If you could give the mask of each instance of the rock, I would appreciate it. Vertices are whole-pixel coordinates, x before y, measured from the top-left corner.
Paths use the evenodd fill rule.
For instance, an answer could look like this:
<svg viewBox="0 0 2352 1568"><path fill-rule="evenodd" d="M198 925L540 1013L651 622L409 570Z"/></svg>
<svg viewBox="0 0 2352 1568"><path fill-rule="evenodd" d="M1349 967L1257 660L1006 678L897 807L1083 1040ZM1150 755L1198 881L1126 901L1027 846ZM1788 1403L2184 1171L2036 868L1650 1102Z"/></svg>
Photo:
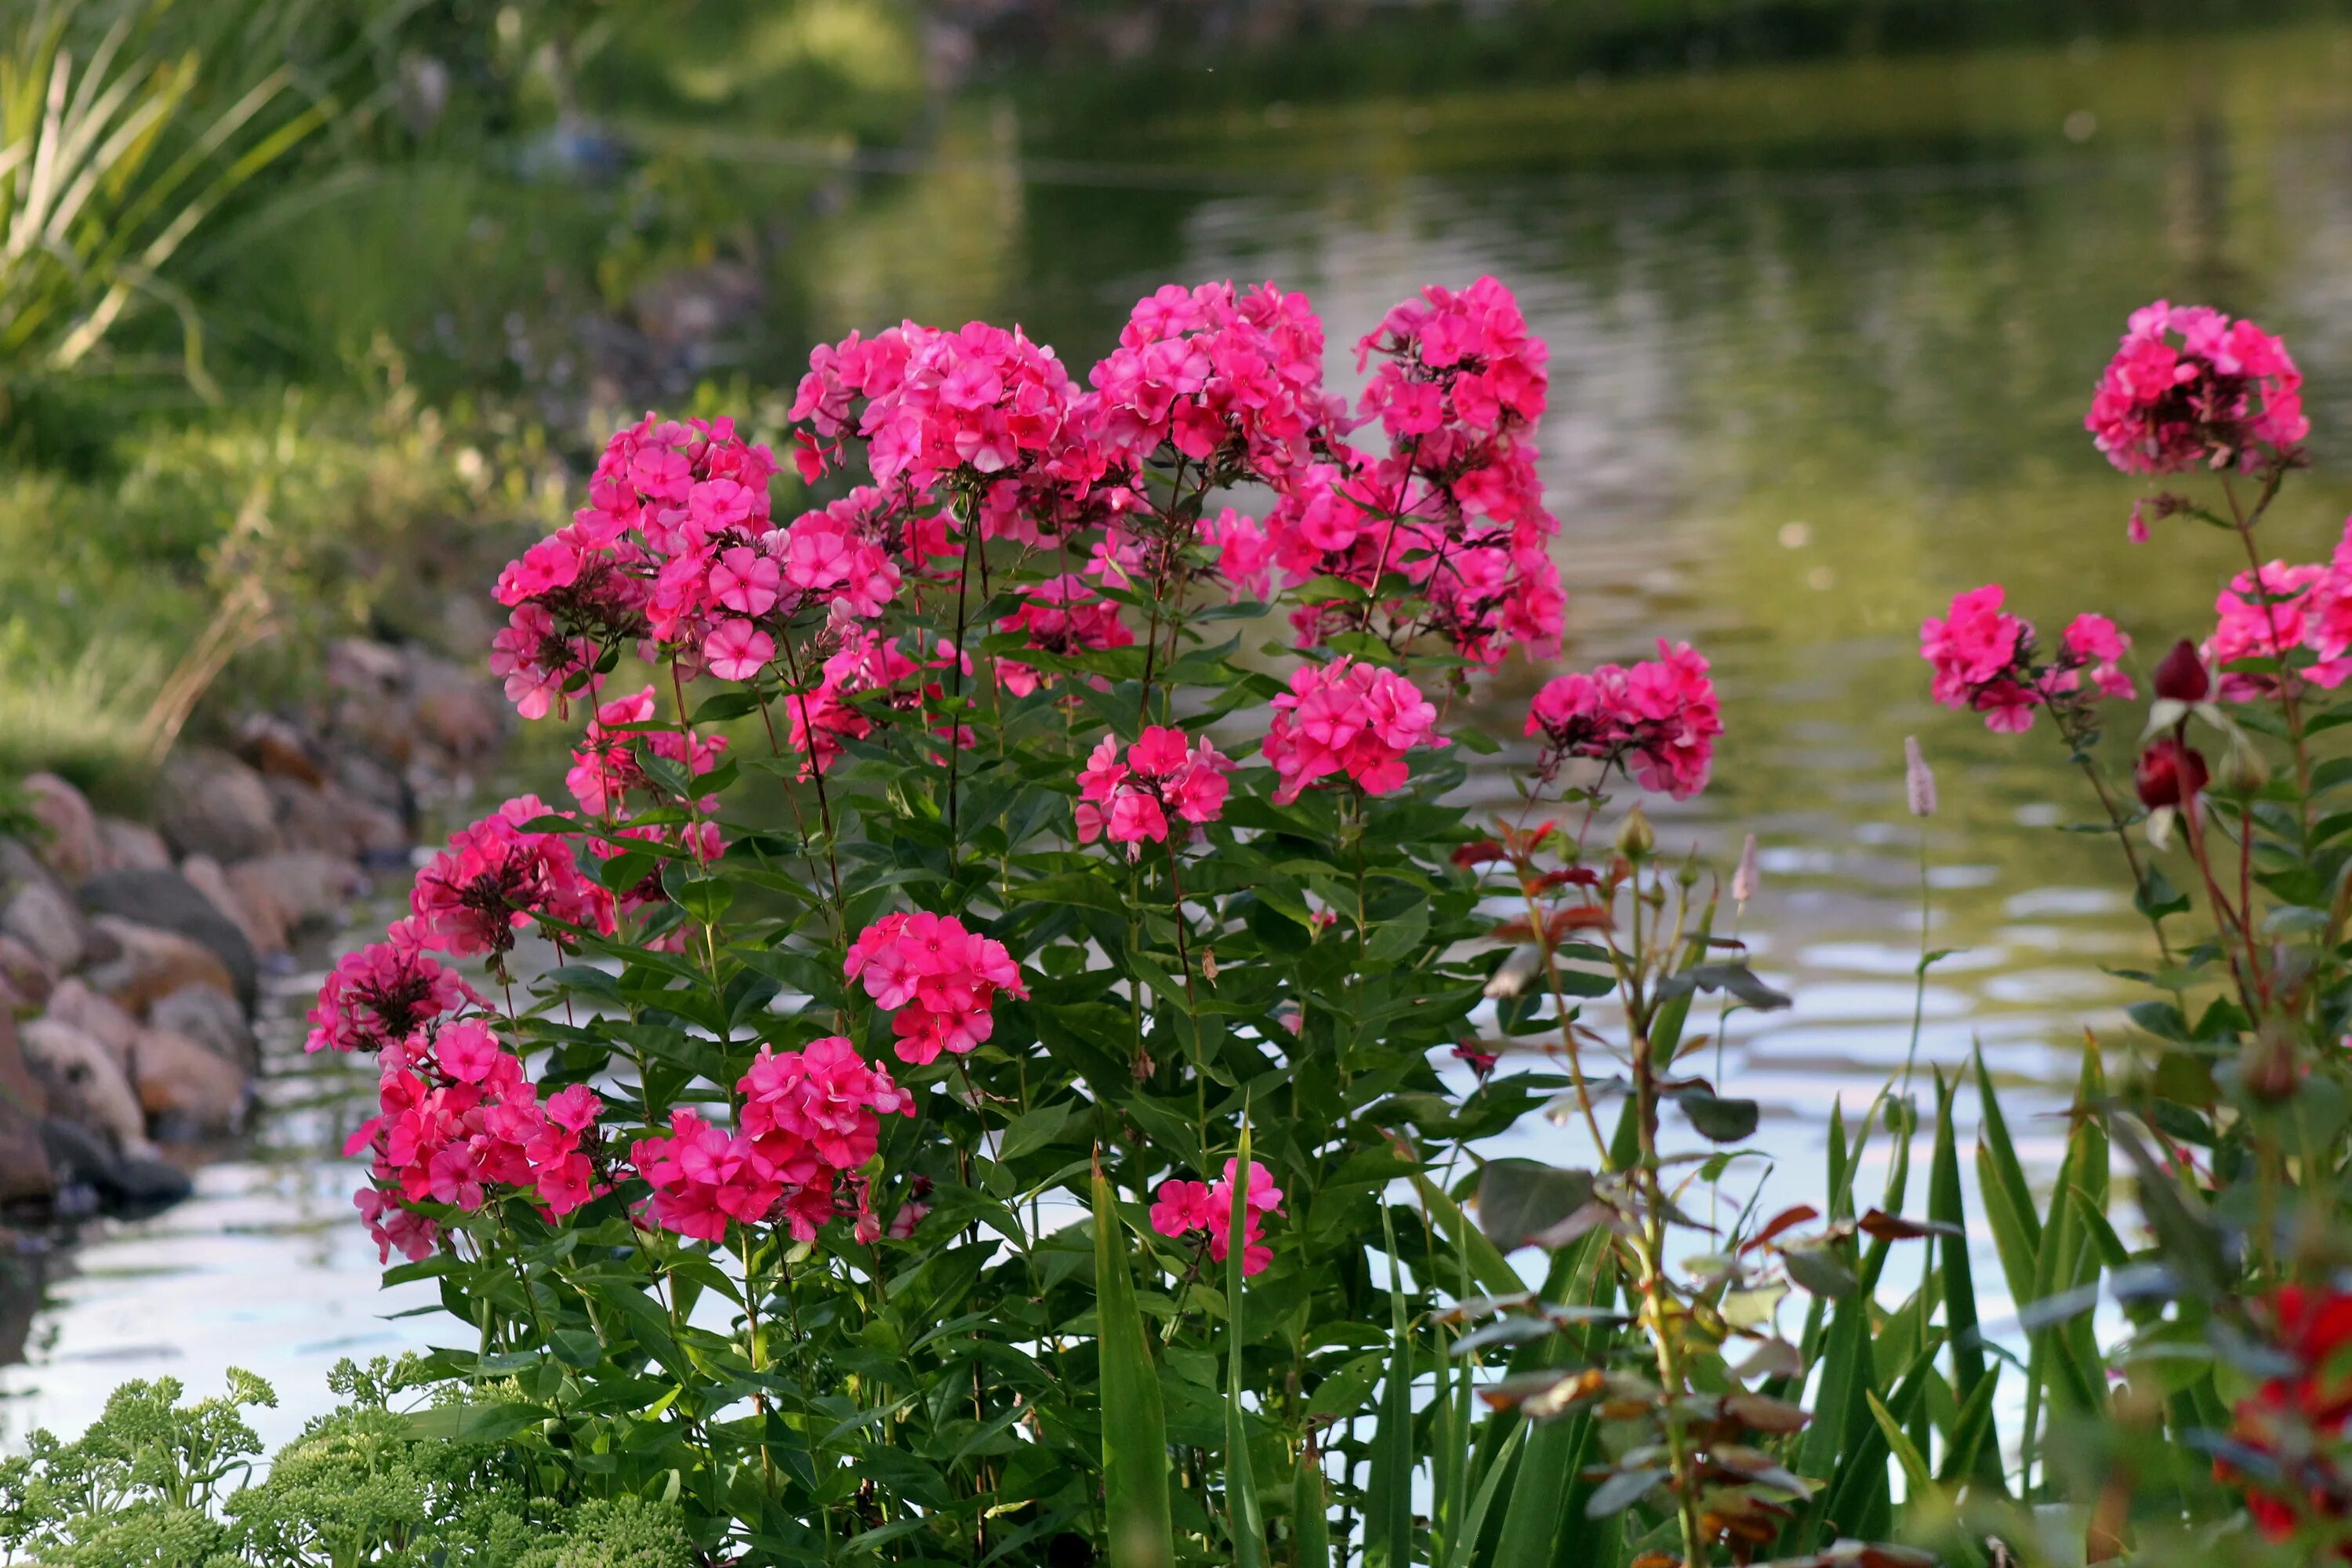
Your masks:
<svg viewBox="0 0 2352 1568"><path fill-rule="evenodd" d="M102 851L95 812L82 794L66 780L53 773L44 772L28 774L21 783L34 816L47 830L47 841L39 847L44 859L60 877L74 882L100 868Z"/></svg>
<svg viewBox="0 0 2352 1568"><path fill-rule="evenodd" d="M385 864L404 858L409 838L402 818L331 784L318 789L291 778L277 777L268 781L278 809L280 838L288 850L320 852L350 860L372 860Z"/></svg>
<svg viewBox="0 0 2352 1568"><path fill-rule="evenodd" d="M119 1067L127 1064L131 1046L140 1027L138 1019L113 1001L95 992L80 977L70 977L59 984L47 1006L47 1015L71 1026L100 1043ZM213 992L234 1006L225 993Z"/></svg>
<svg viewBox="0 0 2352 1568"><path fill-rule="evenodd" d="M298 727L274 715L256 713L246 718L237 727L238 752L267 778L287 779L316 788L325 783L328 775L309 738Z"/></svg>
<svg viewBox="0 0 2352 1568"><path fill-rule="evenodd" d="M45 1017L24 1024L18 1031L24 1061L44 1094L49 1113L106 1141L114 1150L125 1153L152 1153L142 1110L126 1075L96 1039L60 1020Z"/></svg>
<svg viewBox="0 0 2352 1568"><path fill-rule="evenodd" d="M461 765L478 762L497 746L506 732L505 708L491 699L483 683L449 660L413 650L407 660L408 679L420 732Z"/></svg>
<svg viewBox="0 0 2352 1568"><path fill-rule="evenodd" d="M260 774L237 758L215 749L199 747L176 750L164 764L159 788L160 826L166 839L179 855L205 854L226 863L275 851L279 846L275 802Z"/></svg>
<svg viewBox="0 0 2352 1568"><path fill-rule="evenodd" d="M121 917L139 925L173 933L200 944L215 956L232 982L228 987L250 1015L257 998L257 965L254 945L235 919L174 871L121 871L102 874L85 882L79 891L84 908L95 915ZM110 930L102 919L93 922L100 931Z"/></svg>
<svg viewBox="0 0 2352 1568"><path fill-rule="evenodd" d="M176 932L141 924L113 915L100 915L93 923L121 944L117 958L86 971L86 977L92 987L133 1013L142 1013L163 997L189 984L209 984L243 1001L236 979L211 948Z"/></svg>
<svg viewBox="0 0 2352 1568"><path fill-rule="evenodd" d="M47 1096L25 1060L14 1019L0 1014L0 1206L47 1201L55 1191L55 1179L39 1132L40 1120L47 1111Z"/></svg>
<svg viewBox="0 0 2352 1568"><path fill-rule="evenodd" d="M151 1027L140 1031L131 1047L131 1074L142 1109L159 1136L174 1142L233 1131L242 1118L247 1100L247 1077L242 1068L194 1039L172 1030Z"/></svg>
<svg viewBox="0 0 2352 1568"><path fill-rule="evenodd" d="M181 864L180 872L189 884L236 923L259 956L281 954L288 949L289 937L282 922L268 920L243 905L219 863L205 856L190 856Z"/></svg>
<svg viewBox="0 0 2352 1568"><path fill-rule="evenodd" d="M229 866L226 874L232 890L257 921L278 921L290 934L332 924L364 880L355 866L344 858L314 852L286 852Z"/></svg>
<svg viewBox="0 0 2352 1568"><path fill-rule="evenodd" d="M170 848L159 833L144 825L112 816L100 816L97 825L101 848L100 870L169 870L173 864Z"/></svg>
<svg viewBox="0 0 2352 1568"><path fill-rule="evenodd" d="M88 926L69 898L53 882L44 878L25 880L5 893L0 893L0 934L16 939L58 973L68 972L80 964L89 953Z"/></svg>
<svg viewBox="0 0 2352 1568"><path fill-rule="evenodd" d="M401 691L406 679L406 665L399 649L389 645L358 638L343 638L330 645L325 662L326 680L335 689L366 697L388 698Z"/></svg>
<svg viewBox="0 0 2352 1568"><path fill-rule="evenodd" d="M32 948L13 936L0 935L0 984L17 1001L37 1008L47 1003L58 983L58 971ZM0 1013L10 1010L0 1006Z"/></svg>
<svg viewBox="0 0 2352 1568"><path fill-rule="evenodd" d="M373 758L354 751L339 752L334 760L334 784L353 797L387 814L403 825L404 837L415 816L415 801L398 773Z"/></svg>
<svg viewBox="0 0 2352 1568"><path fill-rule="evenodd" d="M257 1045L252 1029L233 998L211 986L186 986L159 998L149 1010L148 1021L154 1029L167 1031L190 1038L246 1073L257 1067Z"/></svg>
<svg viewBox="0 0 2352 1568"><path fill-rule="evenodd" d="M148 1213L181 1200L192 1194L194 1184L186 1173L142 1149L138 1153L119 1153L89 1131L70 1121L54 1117L40 1121L39 1137L60 1189L61 1207L65 1186L76 1184L95 1193L108 1210L132 1214Z"/></svg>

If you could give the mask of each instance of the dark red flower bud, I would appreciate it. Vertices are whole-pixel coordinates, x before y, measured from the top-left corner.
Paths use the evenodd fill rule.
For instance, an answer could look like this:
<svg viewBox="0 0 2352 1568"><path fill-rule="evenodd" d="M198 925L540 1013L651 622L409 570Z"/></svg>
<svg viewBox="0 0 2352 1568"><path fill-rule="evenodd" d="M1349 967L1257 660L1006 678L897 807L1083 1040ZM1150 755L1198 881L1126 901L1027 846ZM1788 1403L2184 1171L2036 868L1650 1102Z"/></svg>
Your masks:
<svg viewBox="0 0 2352 1568"><path fill-rule="evenodd" d="M2155 742L2143 752L2135 766L2135 784L2140 803L2148 810L2185 806L2206 788L2210 776L2206 762L2199 752L2168 736Z"/></svg>
<svg viewBox="0 0 2352 1568"><path fill-rule="evenodd" d="M2189 639L2181 638L2158 665L2154 675L2154 689L2158 698L2188 703L2205 701L2210 692L2210 679L2195 646Z"/></svg>

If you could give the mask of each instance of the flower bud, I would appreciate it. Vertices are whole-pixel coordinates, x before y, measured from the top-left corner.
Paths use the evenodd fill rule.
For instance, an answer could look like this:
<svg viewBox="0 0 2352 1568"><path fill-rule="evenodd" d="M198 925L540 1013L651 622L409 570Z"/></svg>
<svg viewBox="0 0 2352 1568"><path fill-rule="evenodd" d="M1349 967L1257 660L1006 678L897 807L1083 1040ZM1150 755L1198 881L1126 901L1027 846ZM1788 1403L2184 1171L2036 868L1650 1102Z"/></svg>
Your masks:
<svg viewBox="0 0 2352 1568"><path fill-rule="evenodd" d="M1756 836L1752 833L1746 836L1742 852L1731 883L1732 895L1737 904L1743 906L1754 897L1758 888L1758 848Z"/></svg>
<svg viewBox="0 0 2352 1568"><path fill-rule="evenodd" d="M1906 736L1905 742L1906 795L1908 808L1912 815L1924 818L1934 815L1938 805L1933 772L1926 763L1916 737Z"/></svg>
<svg viewBox="0 0 2352 1568"><path fill-rule="evenodd" d="M2266 1024L2242 1048L2239 1065L2241 1080L2248 1093L2260 1100L2275 1103L2294 1097L2300 1086L2303 1071L2293 1037L2281 1026Z"/></svg>
<svg viewBox="0 0 2352 1568"><path fill-rule="evenodd" d="M2207 785L2210 775L2201 753L2168 736L2155 742L2143 752L2135 766L2134 784L2140 804L2150 811L2188 806Z"/></svg>
<svg viewBox="0 0 2352 1568"><path fill-rule="evenodd" d="M1655 847L1655 834L1641 806L1637 804L1627 812L1619 827L1614 842L1617 851L1630 860L1639 860L1652 853Z"/></svg>
<svg viewBox="0 0 2352 1568"><path fill-rule="evenodd" d="M2233 729L2221 768L2221 780L2225 788L2234 795L2252 795L2261 791L2269 782L2272 772L2265 759L2245 733Z"/></svg>
<svg viewBox="0 0 2352 1568"><path fill-rule="evenodd" d="M2158 698L2191 705L2206 700L2211 690L2210 678L2194 644L2184 637L2166 656L2154 671L2153 689Z"/></svg>

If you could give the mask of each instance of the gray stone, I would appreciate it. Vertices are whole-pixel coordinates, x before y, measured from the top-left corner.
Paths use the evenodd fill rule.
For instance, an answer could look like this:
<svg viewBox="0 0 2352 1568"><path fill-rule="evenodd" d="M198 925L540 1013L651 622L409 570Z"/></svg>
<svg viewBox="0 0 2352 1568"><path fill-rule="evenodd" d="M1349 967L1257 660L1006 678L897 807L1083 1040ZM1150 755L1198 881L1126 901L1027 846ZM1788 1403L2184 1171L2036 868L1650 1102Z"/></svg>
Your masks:
<svg viewBox="0 0 2352 1568"><path fill-rule="evenodd" d="M127 1064L131 1047L139 1028L139 1020L133 1015L77 976L61 981L49 1000L46 1014L82 1032L100 1043L119 1067ZM232 1007L236 1005L224 993L214 992Z"/></svg>
<svg viewBox="0 0 2352 1568"><path fill-rule="evenodd" d="M176 750L165 763L159 786L159 824L166 839L179 855L202 853L226 863L275 851L279 846L275 803L260 773L233 755L215 749L199 747Z"/></svg>
<svg viewBox="0 0 2352 1568"><path fill-rule="evenodd" d="M116 941L117 957L85 970L84 976L92 987L134 1014L143 1015L157 1000L188 984L205 984L235 995L236 986L231 974L213 950L180 933L104 914L93 922L96 929Z"/></svg>
<svg viewBox="0 0 2352 1568"><path fill-rule="evenodd" d="M141 925L172 931L201 944L216 957L231 980L230 988L249 1015L257 997L257 962L253 944L237 922L175 871L121 871L101 874L84 883L79 892L84 908L96 915L114 915Z"/></svg>
<svg viewBox="0 0 2352 1568"><path fill-rule="evenodd" d="M208 1046L172 1030L150 1027L140 1031L131 1049L131 1077L150 1128L159 1136L175 1142L233 1131L242 1120L247 1099L247 1077L241 1067L215 1053Z"/></svg>
<svg viewBox="0 0 2352 1568"><path fill-rule="evenodd" d="M233 997L206 985L184 986L160 998L151 1006L147 1019L152 1027L188 1037L246 1072L257 1066L257 1037Z"/></svg>
<svg viewBox="0 0 2352 1568"><path fill-rule="evenodd" d="M25 1062L15 1020L0 1013L0 1205L47 1202L55 1191L55 1181L39 1131L40 1120L47 1111L47 1095Z"/></svg>
<svg viewBox="0 0 2352 1568"><path fill-rule="evenodd" d="M100 870L149 869L171 869L173 863L171 850L159 832L144 825L116 817L100 816L97 825L101 846Z"/></svg>
<svg viewBox="0 0 2352 1568"><path fill-rule="evenodd" d="M53 773L43 772L26 775L21 784L33 813L46 830L46 840L39 847L43 858L53 869L68 881L77 880L98 868L102 852L96 815L86 797L70 783Z"/></svg>
<svg viewBox="0 0 2352 1568"><path fill-rule="evenodd" d="M25 880L0 896L0 934L15 938L59 973L72 970L83 962L89 952L87 925L70 900L51 881L42 879Z"/></svg>
<svg viewBox="0 0 2352 1568"><path fill-rule="evenodd" d="M45 1094L49 1112L106 1141L121 1152L152 1152L145 1134L144 1117L126 1075L100 1043L82 1031L56 1018L45 1017L22 1025L19 1034L25 1063Z"/></svg>
<svg viewBox="0 0 2352 1568"><path fill-rule="evenodd" d="M286 852L236 864L226 868L226 877L236 896L258 923L278 922L291 935L328 928L337 921L349 900L358 891L364 879L349 858L315 852Z"/></svg>
<svg viewBox="0 0 2352 1568"><path fill-rule="evenodd" d="M38 1135L60 1188L70 1184L89 1189L108 1212L133 1214L148 1213L184 1199L193 1192L193 1182L185 1173L145 1151L133 1154L120 1153L79 1124L56 1117L42 1120Z"/></svg>
<svg viewBox="0 0 2352 1568"><path fill-rule="evenodd" d="M37 1008L48 1001L59 981L57 970L27 945L13 936L0 935L0 984L16 1001Z"/></svg>
<svg viewBox="0 0 2352 1568"><path fill-rule="evenodd" d="M259 956L268 957L285 953L289 941L282 922L268 920L245 905L230 884L219 863L205 856L190 856L181 864L180 872L188 883L238 926Z"/></svg>

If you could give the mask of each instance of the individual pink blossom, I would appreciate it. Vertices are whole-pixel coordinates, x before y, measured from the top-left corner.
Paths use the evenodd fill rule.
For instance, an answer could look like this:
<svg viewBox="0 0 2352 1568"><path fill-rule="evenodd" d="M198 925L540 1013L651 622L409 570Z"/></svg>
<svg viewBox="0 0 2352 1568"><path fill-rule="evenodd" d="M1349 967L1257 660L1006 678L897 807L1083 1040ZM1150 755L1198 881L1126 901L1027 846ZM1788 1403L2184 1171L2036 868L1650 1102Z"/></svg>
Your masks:
<svg viewBox="0 0 2352 1568"><path fill-rule="evenodd" d="M906 1062L925 1066L943 1052L966 1055L992 1034L992 1005L999 992L1024 999L1028 995L1017 967L1001 942L969 931L955 917L917 912L888 914L866 928L850 946L845 967L845 977L859 982L880 1008L895 1013L896 1053Z"/></svg>
<svg viewBox="0 0 2352 1568"><path fill-rule="evenodd" d="M1212 1258L1222 1263L1229 1255L1237 1160L1227 1160L1222 1178L1211 1184L1180 1179L1162 1183L1150 1211L1150 1221L1156 1233L1176 1239L1205 1233ZM1273 1249L1261 1244L1265 1216L1280 1213L1283 1197L1265 1165L1253 1160L1243 1200L1244 1214L1244 1276L1258 1275L1272 1264Z"/></svg>
<svg viewBox="0 0 2352 1568"><path fill-rule="evenodd" d="M709 673L719 679L744 681L754 680L776 658L776 647L772 636L747 620L730 619L719 622L703 643L701 652Z"/></svg>
<svg viewBox="0 0 2352 1568"><path fill-rule="evenodd" d="M1643 786L1685 800L1703 789L1708 780L1714 742L1724 732L1706 660L1685 644L1669 645L1663 637L1658 643L1660 658L1626 667L1605 665L1590 673L1558 677L1542 687L1531 705L1524 732L1544 737L1547 768L1573 756L1622 767Z"/></svg>
<svg viewBox="0 0 2352 1568"><path fill-rule="evenodd" d="M377 1051L467 1004L482 1005L482 999L462 978L423 952L387 942L362 947L341 956L323 984L307 1020L312 1026L305 1042L305 1050Z"/></svg>
<svg viewBox="0 0 2352 1568"><path fill-rule="evenodd" d="M1289 690L1274 698L1272 725L1262 750L1279 778L1276 802L1286 805L1311 784L1342 773L1370 795L1387 794L1403 785L1409 774L1405 755L1415 747L1446 745L1434 732L1436 710L1409 680L1392 671L1343 657L1326 666L1304 665L1293 673Z"/></svg>
<svg viewBox="0 0 2352 1568"><path fill-rule="evenodd" d="M1116 738L1104 737L1077 777L1081 795L1076 812L1079 841L1092 843L1097 837L1129 846L1131 858L1139 854L1141 842L1166 842L1171 815L1198 826L1220 816L1230 787L1226 775L1234 765L1205 735L1195 740L1173 727L1147 726L1121 763Z"/></svg>
<svg viewBox="0 0 2352 1568"><path fill-rule="evenodd" d="M496 813L452 834L447 847L418 873L410 898L420 945L461 954L503 954L514 946L516 930L542 918L609 934L614 930L612 897L581 872L567 839L557 835L526 830L522 825L551 814L535 795L509 799Z"/></svg>
<svg viewBox="0 0 2352 1568"><path fill-rule="evenodd" d="M2300 395L2302 375L2280 342L2248 321L2231 319L2206 307L2176 307L2161 300L2133 312L2116 353L2101 378L2084 421L2098 447L2116 468L2127 473L2162 474L2200 468L2252 470L2265 463L2290 459L2309 431Z"/></svg>

